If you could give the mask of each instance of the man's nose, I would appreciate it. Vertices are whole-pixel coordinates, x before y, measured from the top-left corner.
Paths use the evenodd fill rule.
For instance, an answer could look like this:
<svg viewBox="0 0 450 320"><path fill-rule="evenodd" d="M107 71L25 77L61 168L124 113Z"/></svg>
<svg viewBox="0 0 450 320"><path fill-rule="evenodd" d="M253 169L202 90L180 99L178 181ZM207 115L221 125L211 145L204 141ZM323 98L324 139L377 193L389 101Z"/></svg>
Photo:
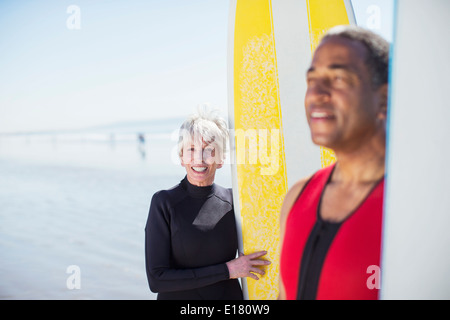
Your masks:
<svg viewBox="0 0 450 320"><path fill-rule="evenodd" d="M310 100L310 102L323 102L327 100L331 97L330 85L326 79L319 79L321 80L316 80L314 84L307 87L306 98L308 100Z"/></svg>

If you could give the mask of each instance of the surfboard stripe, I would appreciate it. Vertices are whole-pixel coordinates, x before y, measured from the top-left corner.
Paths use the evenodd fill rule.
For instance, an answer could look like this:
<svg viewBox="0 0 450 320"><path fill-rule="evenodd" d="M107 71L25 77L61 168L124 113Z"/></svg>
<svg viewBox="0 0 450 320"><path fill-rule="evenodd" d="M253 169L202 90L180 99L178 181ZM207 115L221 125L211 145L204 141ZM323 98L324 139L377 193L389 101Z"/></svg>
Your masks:
<svg viewBox="0 0 450 320"><path fill-rule="evenodd" d="M350 24L350 21L354 22L354 16L351 4L347 1L339 0L307 0L307 6L309 26L311 53L313 54L319 43L322 36L331 28L337 25L345 25ZM336 156L332 149L321 147L321 163L322 167L328 166L336 161Z"/></svg>
<svg viewBox="0 0 450 320"><path fill-rule="evenodd" d="M247 1L237 1L236 5L234 33L234 132L237 174L238 194L245 254L261 250L268 250L267 258L273 262L266 270L266 274L258 281L247 279L248 295L249 299L276 299L278 294L279 254L279 230L278 225L279 213L284 196L287 191L281 111L280 107L272 13L270 0L259 0Z"/></svg>

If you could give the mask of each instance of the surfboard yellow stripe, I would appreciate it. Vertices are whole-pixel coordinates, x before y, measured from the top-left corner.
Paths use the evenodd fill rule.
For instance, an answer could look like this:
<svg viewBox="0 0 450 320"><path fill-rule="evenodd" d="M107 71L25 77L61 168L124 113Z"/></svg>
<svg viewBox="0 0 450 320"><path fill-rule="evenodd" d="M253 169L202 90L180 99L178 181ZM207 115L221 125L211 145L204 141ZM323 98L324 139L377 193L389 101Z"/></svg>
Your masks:
<svg viewBox="0 0 450 320"><path fill-rule="evenodd" d="M245 254L261 250L268 250L267 258L273 262L266 270L266 274L258 281L248 278L247 286L249 299L276 299L278 292L279 256L279 214L283 199L287 191L287 181L285 165L284 141L282 133L282 119L280 105L272 13L270 0L238 0L236 5L234 45L234 121L239 201L244 247Z"/></svg>
<svg viewBox="0 0 450 320"><path fill-rule="evenodd" d="M349 24L349 20L344 2L343 0L307 0L307 5L309 25L311 51L313 54L321 38L328 30L334 26L339 25ZM332 149L321 147L321 165L324 167L329 165L336 161L336 156Z"/></svg>

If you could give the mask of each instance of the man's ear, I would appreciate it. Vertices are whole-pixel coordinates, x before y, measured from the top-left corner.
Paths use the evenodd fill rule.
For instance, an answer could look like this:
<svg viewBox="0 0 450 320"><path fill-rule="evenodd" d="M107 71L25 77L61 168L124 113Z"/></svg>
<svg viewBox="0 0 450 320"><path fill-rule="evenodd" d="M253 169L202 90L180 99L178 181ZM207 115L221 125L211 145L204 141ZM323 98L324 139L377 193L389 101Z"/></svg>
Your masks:
<svg viewBox="0 0 450 320"><path fill-rule="evenodd" d="M379 95L379 99L378 106L379 104L378 117L379 119L386 120L387 118L388 95L388 84L383 84L377 89L378 97Z"/></svg>

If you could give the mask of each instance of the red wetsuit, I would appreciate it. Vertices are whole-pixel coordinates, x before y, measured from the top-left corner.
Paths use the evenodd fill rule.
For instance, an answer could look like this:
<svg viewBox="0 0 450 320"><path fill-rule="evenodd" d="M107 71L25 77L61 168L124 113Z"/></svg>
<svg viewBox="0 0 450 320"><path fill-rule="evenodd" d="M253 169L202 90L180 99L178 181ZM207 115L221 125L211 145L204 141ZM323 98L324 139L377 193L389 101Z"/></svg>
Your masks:
<svg viewBox="0 0 450 320"><path fill-rule="evenodd" d="M373 284L380 280L374 277L380 272L381 241L384 183L384 178L377 183L366 198L343 222L333 223L322 220L319 214L319 208L324 188L329 181L335 166L334 164L319 171L307 182L293 206L286 221L284 241L282 246L280 266L281 276L285 289L287 299L378 299L379 289L373 288Z"/></svg>

